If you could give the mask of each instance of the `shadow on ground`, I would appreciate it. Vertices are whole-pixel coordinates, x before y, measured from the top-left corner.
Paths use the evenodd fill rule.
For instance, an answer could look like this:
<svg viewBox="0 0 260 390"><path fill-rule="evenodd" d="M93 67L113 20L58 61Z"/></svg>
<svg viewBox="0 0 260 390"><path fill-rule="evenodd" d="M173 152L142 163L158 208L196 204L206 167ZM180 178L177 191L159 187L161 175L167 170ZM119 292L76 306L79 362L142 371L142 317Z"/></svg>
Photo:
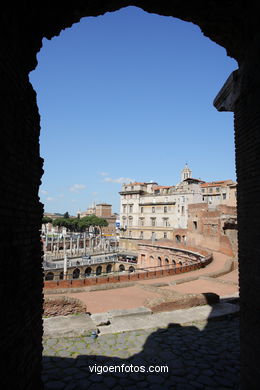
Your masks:
<svg viewBox="0 0 260 390"><path fill-rule="evenodd" d="M111 389L116 390L125 389L129 390L142 389L156 390L169 389L183 390L210 389L239 389L239 320L237 315L184 326L172 324L165 328L154 331L142 330L111 335L103 335L94 340L89 337L53 339L47 339L43 359L43 380L46 390L94 390Z"/></svg>

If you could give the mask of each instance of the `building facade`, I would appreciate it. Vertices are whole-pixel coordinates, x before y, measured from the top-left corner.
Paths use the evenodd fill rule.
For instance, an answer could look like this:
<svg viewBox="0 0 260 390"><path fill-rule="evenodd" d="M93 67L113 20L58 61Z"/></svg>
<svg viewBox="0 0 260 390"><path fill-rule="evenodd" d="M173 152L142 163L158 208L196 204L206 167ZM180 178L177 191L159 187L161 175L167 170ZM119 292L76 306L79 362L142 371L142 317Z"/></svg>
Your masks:
<svg viewBox="0 0 260 390"><path fill-rule="evenodd" d="M155 182L136 182L122 185L122 189L120 192L120 222L121 232L120 236L122 239L143 240L155 240L168 239L172 240L175 236L174 232L188 228L188 218L189 220L188 205L195 204L208 203L214 206L218 204L225 204L231 206L235 206L235 194L236 184L232 180L228 180L219 182L206 183L199 179L192 178L192 173L187 164L181 172L181 179L180 183L174 186L162 186Z"/></svg>
<svg viewBox="0 0 260 390"><path fill-rule="evenodd" d="M80 213L80 218L91 215L96 215L97 217L106 219L108 223L108 227L103 227L102 230L103 235L108 236L114 236L116 233L116 222L118 214L112 213L112 205L110 204L104 203L100 203L95 205L93 205L84 212Z"/></svg>

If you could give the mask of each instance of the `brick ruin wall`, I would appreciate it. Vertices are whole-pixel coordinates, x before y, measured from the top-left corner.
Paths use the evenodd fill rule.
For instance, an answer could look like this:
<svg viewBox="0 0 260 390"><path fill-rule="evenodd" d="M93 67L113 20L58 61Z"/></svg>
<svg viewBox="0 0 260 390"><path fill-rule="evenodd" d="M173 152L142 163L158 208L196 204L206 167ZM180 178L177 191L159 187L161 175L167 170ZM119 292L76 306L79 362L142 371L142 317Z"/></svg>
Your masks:
<svg viewBox="0 0 260 390"><path fill-rule="evenodd" d="M259 245L260 239L260 231L258 225L260 210L259 186L260 124L259 103L260 97L259 54L260 33L257 8L255 3L207 1L194 2L173 0L169 2L164 0L155 2L121 0L86 2L76 0L68 3L52 2L44 2L36 3L25 1L15 4L6 2L1 7L0 61L1 81L0 89L1 103L1 181L0 185L2 218L0 242L1 248L1 279L2 337L1 344L4 361L1 366L3 373L1 377L3 388L31 390L42 389L40 375L41 371L42 303L42 275L40 237L39 232L43 210L38 197L38 190L42 173L42 161L39 155L39 117L35 94L28 80L28 73L37 66L36 54L40 50L43 37L51 38L65 28L80 20L84 16L96 16L131 4L138 6L149 12L172 16L192 22L199 26L204 34L227 49L227 54L238 60L240 72L241 85L240 96L235 105L235 129L236 163L238 186L238 223L241 311L241 389L257 389L259 380L256 348L260 343L259 305L260 295ZM9 289L10 277L15 288Z"/></svg>
<svg viewBox="0 0 260 390"><path fill-rule="evenodd" d="M195 247L200 247L223 253L237 260L238 249L237 246L237 223L236 225L237 215L236 208L224 205L218 206L214 209L210 209L207 204L203 203L199 204L188 205L188 210L189 216L187 234L187 240L189 244ZM226 222L230 220L235 222L226 226ZM196 229L194 226L194 222L196 222Z"/></svg>

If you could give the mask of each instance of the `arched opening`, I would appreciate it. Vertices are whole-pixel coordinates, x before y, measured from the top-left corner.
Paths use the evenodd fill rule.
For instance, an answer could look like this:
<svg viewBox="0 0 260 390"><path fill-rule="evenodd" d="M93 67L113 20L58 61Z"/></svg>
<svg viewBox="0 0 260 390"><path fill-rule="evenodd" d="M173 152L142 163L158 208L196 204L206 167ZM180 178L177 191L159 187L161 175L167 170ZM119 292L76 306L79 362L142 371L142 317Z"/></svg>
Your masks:
<svg viewBox="0 0 260 390"><path fill-rule="evenodd" d="M193 20L193 16L192 16L189 15L189 19ZM209 20L209 24L211 27L211 23ZM217 33L216 32L216 36L220 35ZM191 14L193 15L193 11L191 11ZM187 15L185 11L184 13L186 15ZM225 35L228 36L228 34ZM196 17L195 20L196 22ZM58 31L58 26L57 29ZM196 8L195 6L194 8ZM50 32L49 34L51 34ZM221 35L221 33L219 34ZM221 28L220 29L221 31Z"/></svg>
<svg viewBox="0 0 260 390"><path fill-rule="evenodd" d="M169 266L169 259L166 257L164 260L166 266Z"/></svg>
<svg viewBox="0 0 260 390"><path fill-rule="evenodd" d="M59 279L62 280L63 280L64 276L64 272L62 270L59 275Z"/></svg>
<svg viewBox="0 0 260 390"><path fill-rule="evenodd" d="M90 276L92 272L92 268L91 267L87 267L85 270L85 277L89 277Z"/></svg>
<svg viewBox="0 0 260 390"><path fill-rule="evenodd" d="M125 266L122 264L120 264L119 268L119 272L124 272L125 270Z"/></svg>
<svg viewBox="0 0 260 390"><path fill-rule="evenodd" d="M111 273L112 271L112 265L110 264L109 263L106 267L106 273Z"/></svg>
<svg viewBox="0 0 260 390"><path fill-rule="evenodd" d="M181 241L181 236L179 235L175 235L175 241L176 243L180 243Z"/></svg>
<svg viewBox="0 0 260 390"><path fill-rule="evenodd" d="M78 279L80 275L80 270L81 269L77 268L73 270L72 277L74 279Z"/></svg>
<svg viewBox="0 0 260 390"><path fill-rule="evenodd" d="M158 266L161 266L162 264L162 260L160 256L157 258L157 262Z"/></svg>
<svg viewBox="0 0 260 390"><path fill-rule="evenodd" d="M132 266L130 266L129 269L129 273L135 272L135 268Z"/></svg>
<svg viewBox="0 0 260 390"><path fill-rule="evenodd" d="M55 279L54 278L54 273L52 272L48 272L45 277L45 279L46 281L51 280Z"/></svg>
<svg viewBox="0 0 260 390"><path fill-rule="evenodd" d="M102 266L98 266L96 269L96 275L98 276L102 274Z"/></svg>

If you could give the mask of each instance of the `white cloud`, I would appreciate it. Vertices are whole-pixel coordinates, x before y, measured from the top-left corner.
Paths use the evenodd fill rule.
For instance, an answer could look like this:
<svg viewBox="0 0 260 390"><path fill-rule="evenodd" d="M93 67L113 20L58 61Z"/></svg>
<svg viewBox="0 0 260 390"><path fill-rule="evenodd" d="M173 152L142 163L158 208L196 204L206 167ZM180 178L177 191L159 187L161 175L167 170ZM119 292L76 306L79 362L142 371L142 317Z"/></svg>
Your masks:
<svg viewBox="0 0 260 390"><path fill-rule="evenodd" d="M44 190L40 190L40 193L44 195L48 194L48 191Z"/></svg>
<svg viewBox="0 0 260 390"><path fill-rule="evenodd" d="M107 176L110 175L106 172L100 172L99 174L102 176Z"/></svg>
<svg viewBox="0 0 260 390"><path fill-rule="evenodd" d="M84 190L86 187L86 185L82 184L76 184L72 185L69 189L71 192L78 193L82 190Z"/></svg>
<svg viewBox="0 0 260 390"><path fill-rule="evenodd" d="M120 183L120 184L133 182L136 180L129 178L122 177L114 179L113 179L109 177L106 177L104 180L105 182Z"/></svg>
<svg viewBox="0 0 260 390"><path fill-rule="evenodd" d="M56 199L53 197L47 197L46 200L49 201L54 201Z"/></svg>

